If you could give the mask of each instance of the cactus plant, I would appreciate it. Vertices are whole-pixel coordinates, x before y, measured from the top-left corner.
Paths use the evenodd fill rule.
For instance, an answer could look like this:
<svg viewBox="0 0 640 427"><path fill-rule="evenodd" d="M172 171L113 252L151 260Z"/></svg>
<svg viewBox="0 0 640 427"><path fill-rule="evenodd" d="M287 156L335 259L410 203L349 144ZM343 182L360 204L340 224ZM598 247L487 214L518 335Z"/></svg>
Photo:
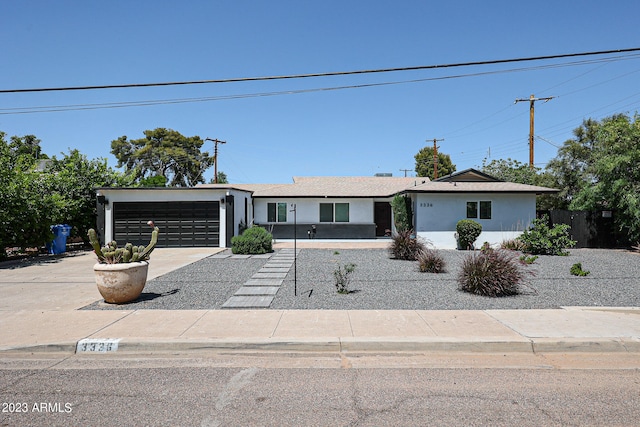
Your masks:
<svg viewBox="0 0 640 427"><path fill-rule="evenodd" d="M150 243L145 247L144 245L136 246L128 243L123 247L118 247L117 242L113 240L101 248L96 231L93 228L88 231L89 240L98 258L99 263L106 264L128 263L130 262L147 261L157 242L159 230L159 228L154 226Z"/></svg>

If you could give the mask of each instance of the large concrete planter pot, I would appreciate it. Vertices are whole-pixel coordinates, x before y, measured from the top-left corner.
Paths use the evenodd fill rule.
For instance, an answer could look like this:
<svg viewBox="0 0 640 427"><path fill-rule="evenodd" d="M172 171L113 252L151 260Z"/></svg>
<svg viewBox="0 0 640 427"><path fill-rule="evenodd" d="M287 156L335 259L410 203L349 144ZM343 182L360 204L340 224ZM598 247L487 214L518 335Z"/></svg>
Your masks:
<svg viewBox="0 0 640 427"><path fill-rule="evenodd" d="M93 268L95 273L96 282L99 292L107 303L121 304L135 300L139 297L146 283L149 262L145 261L127 263L107 264L99 263L95 264Z"/></svg>

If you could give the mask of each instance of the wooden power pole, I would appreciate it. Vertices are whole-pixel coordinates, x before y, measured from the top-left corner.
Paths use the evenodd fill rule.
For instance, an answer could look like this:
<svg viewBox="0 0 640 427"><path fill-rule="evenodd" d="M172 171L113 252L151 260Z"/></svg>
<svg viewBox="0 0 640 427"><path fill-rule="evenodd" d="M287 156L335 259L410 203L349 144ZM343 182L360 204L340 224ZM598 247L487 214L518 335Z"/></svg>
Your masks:
<svg viewBox="0 0 640 427"><path fill-rule="evenodd" d="M442 141L444 141L444 139L438 139L434 138L433 141L433 146L434 150L433 154L434 158L434 180L438 178L438 171L437 142ZM429 141L428 139L427 142Z"/></svg>
<svg viewBox="0 0 640 427"><path fill-rule="evenodd" d="M527 101L528 100L530 103L530 122L529 145L529 164L530 168L534 168L534 105L536 101L540 101L542 100L547 102L555 97L534 98L536 97L532 94L529 99L515 99L515 103Z"/></svg>
<svg viewBox="0 0 640 427"><path fill-rule="evenodd" d="M214 183L218 184L218 172L217 168L218 154L218 144L224 144L227 142L216 139L206 138L205 141L210 141L214 142Z"/></svg>

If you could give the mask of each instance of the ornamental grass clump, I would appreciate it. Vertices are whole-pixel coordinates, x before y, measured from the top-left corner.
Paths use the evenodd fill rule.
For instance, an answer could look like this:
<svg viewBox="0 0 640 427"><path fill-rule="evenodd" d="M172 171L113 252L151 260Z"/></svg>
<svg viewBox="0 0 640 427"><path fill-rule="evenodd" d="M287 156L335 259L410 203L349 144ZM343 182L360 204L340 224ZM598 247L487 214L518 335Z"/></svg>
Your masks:
<svg viewBox="0 0 640 427"><path fill-rule="evenodd" d="M504 250L493 250L482 252L475 252L467 256L463 262L462 268L457 278L460 290L478 295L492 297L500 297L516 295L520 293L520 286L524 284L527 273L524 267L512 253Z"/></svg>
<svg viewBox="0 0 640 427"><path fill-rule="evenodd" d="M446 263L444 259L436 250L430 249L426 249L419 254L417 258L420 272L437 273L441 273L445 272Z"/></svg>
<svg viewBox="0 0 640 427"><path fill-rule="evenodd" d="M412 235L413 231L411 230L405 230L403 231L399 231L392 236L392 240L389 249L391 256L396 259L403 260L409 260L413 261L417 260L419 254L425 250L426 248L425 244L418 238Z"/></svg>

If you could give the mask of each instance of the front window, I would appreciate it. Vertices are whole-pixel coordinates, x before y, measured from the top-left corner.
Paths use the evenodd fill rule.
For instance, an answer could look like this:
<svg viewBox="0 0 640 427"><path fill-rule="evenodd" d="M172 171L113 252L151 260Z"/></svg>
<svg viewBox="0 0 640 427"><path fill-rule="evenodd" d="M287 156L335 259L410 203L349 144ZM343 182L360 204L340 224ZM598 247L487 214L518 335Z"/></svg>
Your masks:
<svg viewBox="0 0 640 427"><path fill-rule="evenodd" d="M320 203L319 214L319 218L320 222L349 222L349 203Z"/></svg>
<svg viewBox="0 0 640 427"><path fill-rule="evenodd" d="M287 204L280 202L278 203L267 203L267 216L268 214L267 222L287 222Z"/></svg>
<svg viewBox="0 0 640 427"><path fill-rule="evenodd" d="M492 201L468 201L466 204L467 218L472 219L478 218L483 219L491 219L492 215Z"/></svg>

